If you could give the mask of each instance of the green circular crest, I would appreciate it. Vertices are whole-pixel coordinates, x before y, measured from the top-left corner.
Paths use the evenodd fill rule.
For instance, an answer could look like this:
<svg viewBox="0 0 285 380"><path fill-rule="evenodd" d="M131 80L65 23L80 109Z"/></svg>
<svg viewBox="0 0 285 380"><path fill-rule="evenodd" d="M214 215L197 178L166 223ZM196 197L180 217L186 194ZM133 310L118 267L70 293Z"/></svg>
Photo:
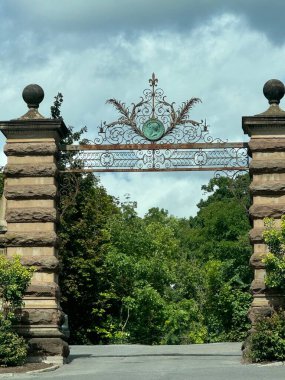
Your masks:
<svg viewBox="0 0 285 380"><path fill-rule="evenodd" d="M154 118L151 118L143 124L142 131L144 135L148 140L153 141L159 140L163 135L164 135L165 131L163 123L159 120Z"/></svg>

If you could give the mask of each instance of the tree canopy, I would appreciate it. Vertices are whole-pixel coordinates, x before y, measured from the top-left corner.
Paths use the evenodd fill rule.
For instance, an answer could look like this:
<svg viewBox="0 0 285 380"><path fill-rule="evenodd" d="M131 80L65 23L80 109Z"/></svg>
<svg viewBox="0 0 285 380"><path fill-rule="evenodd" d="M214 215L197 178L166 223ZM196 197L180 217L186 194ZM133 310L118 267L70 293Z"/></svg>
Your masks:
<svg viewBox="0 0 285 380"><path fill-rule="evenodd" d="M249 292L251 274L248 264L251 251L247 236L249 228L247 213L248 197L248 177L234 179L216 178L202 188L210 196L199 203L199 211L195 217L179 218L169 215L165 209L151 208L144 217L139 217L132 203L118 204L117 200L107 194L94 175L80 176L80 190L72 202L68 204L62 216L60 234L62 242L60 253L62 264L61 284L64 310L69 315L73 343L126 343L166 344L196 343L243 339L249 327L246 316L251 299Z"/></svg>
<svg viewBox="0 0 285 380"><path fill-rule="evenodd" d="M208 197L199 202L197 216L187 218L178 218L168 214L167 210L152 207L143 218L137 215L134 202L120 202L109 195L94 174L63 174L61 180L66 192L61 192L59 233L61 240L59 254L62 266L60 280L63 310L69 315L72 343L124 343L169 344L195 343L242 340L250 327L246 316L251 300L249 289L252 275L248 265L251 249L248 239L249 175L240 175L235 178L221 177L212 179L202 189ZM76 132L71 131L63 143L70 144L81 139L81 135L86 131L85 127ZM62 95L58 94L51 112L53 117L59 118ZM62 168L67 165L67 158L63 152L61 159ZM80 166L76 159L73 164Z"/></svg>

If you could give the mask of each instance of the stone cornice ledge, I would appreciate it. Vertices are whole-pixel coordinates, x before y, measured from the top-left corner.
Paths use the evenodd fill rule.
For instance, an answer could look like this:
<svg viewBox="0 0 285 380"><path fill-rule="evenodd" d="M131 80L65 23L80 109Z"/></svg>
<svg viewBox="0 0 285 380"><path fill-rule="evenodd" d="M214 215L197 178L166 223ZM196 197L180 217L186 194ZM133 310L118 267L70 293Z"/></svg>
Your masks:
<svg viewBox="0 0 285 380"><path fill-rule="evenodd" d="M69 131L65 124L62 120L58 119L15 119L17 120L4 121L0 121L0 129L4 135L8 138L19 136L28 136L37 134L38 136L42 135L43 137L47 134L54 133L63 138L66 137Z"/></svg>

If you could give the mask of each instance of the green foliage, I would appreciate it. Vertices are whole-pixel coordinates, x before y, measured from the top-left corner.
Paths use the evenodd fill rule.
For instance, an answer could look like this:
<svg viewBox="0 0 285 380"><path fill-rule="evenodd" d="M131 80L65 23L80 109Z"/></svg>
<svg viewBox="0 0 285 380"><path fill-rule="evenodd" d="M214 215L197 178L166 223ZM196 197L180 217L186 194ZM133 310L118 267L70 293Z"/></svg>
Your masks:
<svg viewBox="0 0 285 380"><path fill-rule="evenodd" d="M265 282L268 287L274 289L279 289L283 291L285 290L285 257L283 256L280 257L273 254L274 253L268 253L264 260L266 271L266 273Z"/></svg>
<svg viewBox="0 0 285 380"><path fill-rule="evenodd" d="M204 318L199 307L199 306L195 300L188 299L184 299L177 303L171 302L166 308L166 312L167 318L164 325L164 336L160 343L165 344L180 344L203 343L207 340L207 329L204 323Z"/></svg>
<svg viewBox="0 0 285 380"><path fill-rule="evenodd" d="M0 254L0 365L20 365L25 362L27 354L27 346L23 338L18 336L18 335L13 329L12 323L17 320L16 310L20 308L23 304L22 298L30 282L33 271L33 268L27 268L21 265L20 258L16 256L9 260L6 256Z"/></svg>
<svg viewBox="0 0 285 380"><path fill-rule="evenodd" d="M92 336L93 332L90 326L98 323L92 312L97 302L97 296L100 291L100 286L99 282L105 253L103 249L104 242L108 241L109 237L108 233L105 229L106 222L110 216L117 213L116 201L110 196L108 196L105 190L94 176L91 174L84 177L80 177L78 184L80 191L74 196L72 200L67 196L61 198L61 213L59 235L61 239L60 254L60 258L63 269L60 278L60 284L62 291L62 305L65 312L69 315L69 319L71 334L71 342L78 342L87 343L92 340Z"/></svg>
<svg viewBox="0 0 285 380"><path fill-rule="evenodd" d="M279 310L274 312L272 316L260 318L255 325L255 330L249 340L249 360L256 362L264 361L285 360L285 316L284 312ZM270 289L278 290L279 293L284 293L285 287L285 217L283 216L281 220L281 229L277 229L273 219L266 218L264 221L266 228L263 234L264 240L268 246L270 251L263 260L265 264L266 273L265 280L266 285Z"/></svg>
<svg viewBox="0 0 285 380"><path fill-rule="evenodd" d="M0 365L9 366L15 366L24 364L26 360L27 356L27 345L25 342L24 338L20 337L13 329L12 324L10 320L6 320L0 316Z"/></svg>
<svg viewBox="0 0 285 380"><path fill-rule="evenodd" d="M275 312L271 317L266 317L260 318L257 322L255 326L255 330L250 338L249 345L250 348L249 359L254 362L271 361L285 361L285 315L283 311Z"/></svg>
<svg viewBox="0 0 285 380"><path fill-rule="evenodd" d="M266 228L263 234L264 240L268 246L270 251L263 260L265 264L266 272L265 282L268 287L274 289L278 289L284 292L285 288L285 217L283 216L281 220L281 229L276 229L275 225L274 220L268 218L264 220Z"/></svg>
<svg viewBox="0 0 285 380"><path fill-rule="evenodd" d="M60 93L58 93L54 98L55 100L53 106L51 106L51 117L54 119L62 119L61 114L61 107L63 100L63 95Z"/></svg>
<svg viewBox="0 0 285 380"><path fill-rule="evenodd" d="M92 313L101 318L96 330L102 342L117 342L118 330L123 337L122 341L127 342L180 344L185 343L243 339L250 326L247 317L251 297L248 290L251 276L248 266L251 249L247 239L249 224L243 203L224 191L226 199L212 197L213 201L203 205L195 218L179 219L168 215L167 211L154 208L149 211L144 218L137 217L135 209L128 205L123 205L119 214L109 220L107 227L110 239L105 245L106 254L103 267L101 280L105 286L99 295L97 304ZM215 186L224 186L224 179L215 182Z"/></svg>
<svg viewBox="0 0 285 380"><path fill-rule="evenodd" d="M33 268L28 268L23 266L20 261L20 257L16 256L9 260L4 255L0 255L0 291L1 309L1 313L4 319L8 319L12 315L13 315L16 309L22 306L22 299L25 292L30 282L33 271Z"/></svg>
<svg viewBox="0 0 285 380"><path fill-rule="evenodd" d="M61 195L60 235L61 239L60 256L62 271L60 279L63 309L69 316L72 343L120 343L169 344L198 343L226 340L242 340L249 327L246 317L251 298L248 292L251 275L248 265L251 250L247 237L249 226L247 211L249 203L248 187L249 176L240 176L233 180L221 177L212 180L202 189L209 195L207 199L200 202L198 216L180 219L169 215L165 209L151 208L143 219L137 215L133 204L129 202L119 206L116 200L108 195L94 175L77 175L61 179L67 184L66 195ZM69 144L80 140L86 127L75 133L71 130L69 135L62 143ZM61 166L67 165L68 156L62 153ZM81 162L74 162L75 167L80 167Z"/></svg>
<svg viewBox="0 0 285 380"><path fill-rule="evenodd" d="M197 273L190 278L189 284L196 299L201 306L208 332L207 341L242 340L245 336L249 326L247 315L251 300L249 290L252 274L248 265L248 261L251 254L251 248L247 237L250 226L248 221L247 208L249 204L248 187L249 179L247 175L238 177L234 180L223 177L212 179L208 185L202 187L206 192L210 192L210 196L199 203L199 210L197 216L189 219L190 228L183 228L181 238L184 246L188 251L189 260L195 263ZM193 282L197 284L193 290Z"/></svg>
<svg viewBox="0 0 285 380"><path fill-rule="evenodd" d="M104 242L109 239L105 226L109 217L117 213L116 200L107 194L105 189L100 185L99 180L92 174L72 173L62 173L60 177L61 194L59 207L60 221L58 232L60 239L59 257L62 269L59 281L62 293L61 305L68 316L71 334L70 343L85 343L96 342L97 332L93 326L100 325L92 311L97 304L97 297L101 290L99 280L105 253L102 248ZM69 127L69 134L61 141L61 145L78 143L83 145L88 141L81 136L88 130L85 126L78 131L73 131L73 127ZM81 168L81 161L70 159L75 154L62 151L59 162L60 169L64 169L71 162L71 168ZM63 98L60 92L55 98L54 104L51 108L51 118L61 118L61 107Z"/></svg>
<svg viewBox="0 0 285 380"><path fill-rule="evenodd" d="M132 295L123 299L123 307L128 310L130 316L128 322L129 343L135 343L139 342L143 344L160 344L162 327L165 319L165 302L159 292L149 284L146 285L138 286L133 289Z"/></svg>

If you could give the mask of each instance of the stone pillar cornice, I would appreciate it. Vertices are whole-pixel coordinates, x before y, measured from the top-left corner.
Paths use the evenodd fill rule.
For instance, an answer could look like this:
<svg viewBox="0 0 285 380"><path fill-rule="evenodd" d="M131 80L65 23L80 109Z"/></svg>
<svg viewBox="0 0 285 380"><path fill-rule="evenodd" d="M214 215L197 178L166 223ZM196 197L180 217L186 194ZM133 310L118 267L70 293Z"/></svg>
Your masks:
<svg viewBox="0 0 285 380"><path fill-rule="evenodd" d="M244 133L250 136L259 135L264 135L262 136L271 135L283 135L284 137L285 131L285 115L275 116L261 116L255 115L257 116L246 116L242 117L242 126Z"/></svg>
<svg viewBox="0 0 285 380"><path fill-rule="evenodd" d="M58 139L66 137L69 131L65 124L63 120L59 119L14 119L16 120L4 121L0 121L0 129L7 139L14 138L18 136L22 138L51 137Z"/></svg>

